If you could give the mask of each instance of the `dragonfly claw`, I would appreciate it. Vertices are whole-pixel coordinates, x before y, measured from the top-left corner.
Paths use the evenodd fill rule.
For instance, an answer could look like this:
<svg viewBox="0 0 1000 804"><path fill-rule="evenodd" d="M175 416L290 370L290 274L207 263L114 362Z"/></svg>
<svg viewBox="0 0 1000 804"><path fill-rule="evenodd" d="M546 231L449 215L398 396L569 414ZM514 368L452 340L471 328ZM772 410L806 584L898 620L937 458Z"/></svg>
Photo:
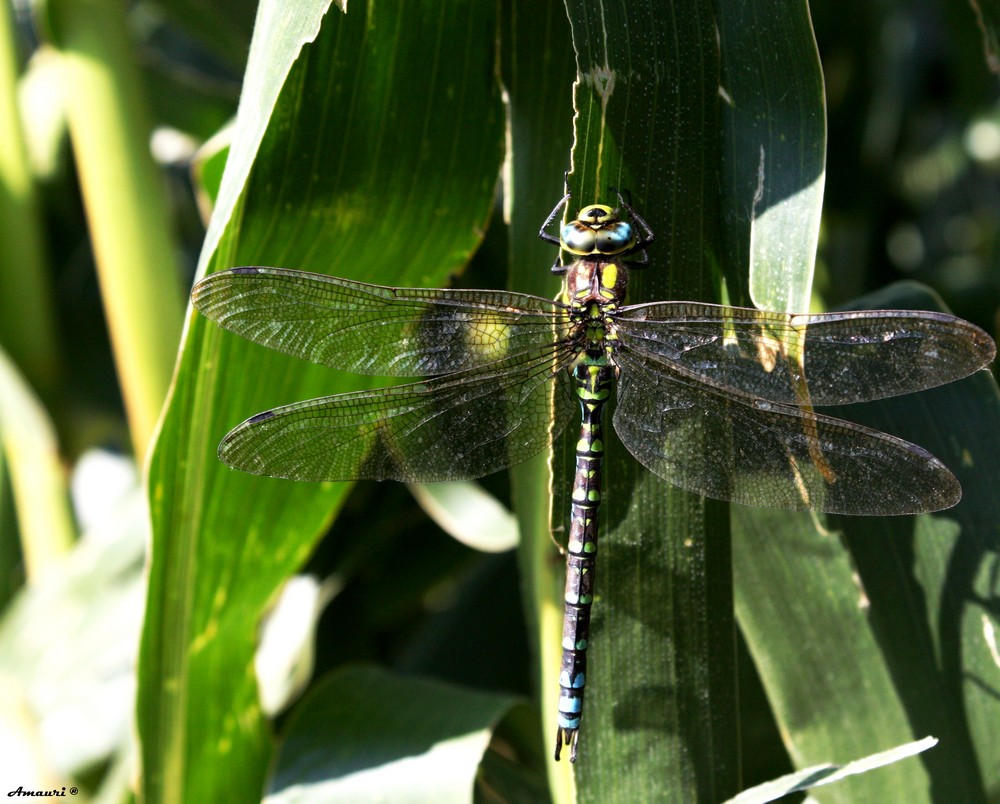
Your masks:
<svg viewBox="0 0 1000 804"><path fill-rule="evenodd" d="M577 749L579 730L561 727L557 727L557 731L554 758L559 762L561 753L563 747L568 745L570 748L570 762L575 763L577 756Z"/></svg>

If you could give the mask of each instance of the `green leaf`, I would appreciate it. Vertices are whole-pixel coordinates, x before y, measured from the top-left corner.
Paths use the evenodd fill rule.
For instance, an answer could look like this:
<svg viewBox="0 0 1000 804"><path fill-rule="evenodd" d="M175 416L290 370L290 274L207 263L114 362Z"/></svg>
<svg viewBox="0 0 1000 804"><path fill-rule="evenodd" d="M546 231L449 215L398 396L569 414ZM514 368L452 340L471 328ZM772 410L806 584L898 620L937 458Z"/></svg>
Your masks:
<svg viewBox="0 0 1000 804"><path fill-rule="evenodd" d="M491 204L503 133L492 59L498 41L508 105L510 157L505 175L512 289L552 296L558 285L549 272L555 249L536 240L537 229L557 199L571 152L574 206L609 198L609 184L626 189L657 234L649 267L634 271L631 300L747 298L752 221L756 263L775 260L792 269L763 280L769 299L802 298L811 272L823 141L799 136L822 119L823 101L809 25L801 2L738 4L619 2L555 5L511 3L497 38L490 4L429 4L397 10L355 3L346 19L333 10L309 45L325 4L300 17L273 3L262 6L239 120L203 259L203 269L267 262L394 285L424 286L447 282L479 244ZM362 380L303 365L247 344L194 317L151 469L154 547L139 704L150 800L257 796L271 750L250 670L258 614L309 552L329 517L339 514L344 489L246 477L219 467L213 452L218 439L239 420L274 405L361 386ZM728 508L681 493L642 471L617 443L610 447L588 695L578 766L547 764L554 799L580 799L715 800L736 793L739 769ZM559 452L551 472L544 456L511 472L527 610L537 647L546 757L554 740L564 564L551 540L565 529L570 470ZM436 573L435 557L407 532L405 562L398 548L365 564L387 573L372 596L381 615L413 612L426 589L405 576L411 562ZM330 541L356 558L385 536L365 519L361 528L341 520ZM797 654L789 650L773 668L759 648L769 625L750 638L770 691L796 671ZM745 587L774 606L805 607L792 572L780 584ZM821 711L834 735L820 757L856 755L825 750L851 733L852 702ZM490 755L481 767L500 767L506 788L533 795L536 780ZM994 726L977 712L969 716L969 732L983 757ZM335 648L349 653L371 637L361 626L336 633ZM840 632L868 651L877 643L855 619ZM985 562L973 565L980 599L991 600ZM981 650L993 620L979 610L967 622L982 635ZM764 60L758 51L778 40L799 45ZM394 726L380 730L381 749L407 737ZM793 215L792 223L769 226L770 209ZM764 146L764 199L754 204ZM832 571L850 570L847 555L833 554ZM782 729L800 725L776 703ZM858 605L838 587L836 606ZM892 692L892 678L883 671L880 688ZM947 681L955 688L954 645ZM893 718L907 714L896 700Z"/></svg>
<svg viewBox="0 0 1000 804"><path fill-rule="evenodd" d="M289 802L352 802L369 801L420 802L471 801L475 779L495 726L516 702L510 696L482 693L423 679L394 676L372 666L344 667L318 684L299 706L284 735L266 801L275 804Z"/></svg>
<svg viewBox="0 0 1000 804"><path fill-rule="evenodd" d="M604 511L587 687L576 774L580 800L645 800L717 798L736 789L736 742L732 626L725 508L685 494L643 471L610 436L605 467ZM567 3L578 70L573 107L578 111L570 183L574 191L571 214L584 205L609 198L609 185L626 189L657 235L649 267L631 272L631 299L714 298L712 267L718 221L717 171L721 132L717 113L718 55L712 10L702 3ZM557 532L565 530L573 459L557 451L553 520ZM554 591L541 612L542 650L559 651L561 595ZM543 689L543 717L554 742L557 655L551 655ZM539 565L555 566L546 530L532 541L545 551L535 557Z"/></svg>
<svg viewBox="0 0 1000 804"><path fill-rule="evenodd" d="M632 458L612 442L607 455L603 541L599 563L590 668L576 774L581 798L646 800L670 794L687 801L698 791L709 798L735 789L735 721L728 556L724 507L703 503L638 470ZM609 184L627 189L657 235L650 267L632 273L633 299L714 297L705 240L717 225L717 197L707 192L718 151L716 44L711 11L698 4L614 3L569 3L568 7L577 62L577 125L573 164L573 209L608 197ZM560 164L537 144L566 137L565 130L520 108L566 109L566 99L549 89L564 78L557 37L546 20L536 38L515 42L518 71L510 85L514 131L514 216L511 241L513 287L534 290L542 278L536 267L555 256L527 243L557 198L541 184L556 185ZM537 595L542 657L542 704L547 746L554 742L563 568L553 560L548 526L565 531L572 462L557 450L552 511L548 499L531 506L529 491L516 498L521 517L526 573ZM569 798L562 767L549 769L556 798ZM534 477L534 489L543 488L549 474L540 466ZM535 136L517 139L518 121ZM532 208L530 220L517 218Z"/></svg>
<svg viewBox="0 0 1000 804"><path fill-rule="evenodd" d="M723 142L717 100L720 82L714 8L706 4L568 4L577 61L577 126L572 179L576 206L604 199L609 185L627 188L657 235L650 268L633 272L632 300L684 298L719 300L725 295L719 267L747 264L750 229L720 229L721 220L752 221L760 150L775 156L768 166L765 202L772 207L812 184L823 171L823 99L817 58L807 17L759 4L720 9L721 62L737 114L727 118L727 140ZM725 507L686 495L641 470L613 441L607 449L604 540L601 549L578 777L581 799L716 799L736 789L737 769L735 686L728 537ZM768 281L781 288L809 286L821 197L805 192L805 236L772 240L781 230L763 225L755 235L757 259L770 258L775 244L790 253L784 264L798 270L804 281L779 274ZM787 58L759 59L761 40L810 44L792 48ZM570 459L556 462L557 501L570 476ZM781 105L770 129L762 131L756 123ZM818 122L818 136L795 138L805 125ZM790 89L785 80L790 71L804 78ZM557 527L562 523L561 507L552 514ZM734 189L750 185L750 195ZM792 140L795 150L779 147ZM721 172L719 154L727 155Z"/></svg>
<svg viewBox="0 0 1000 804"><path fill-rule="evenodd" d="M168 390L183 318L183 293L178 280L176 248L161 179L148 147L152 123L142 79L132 55L125 11L118 2L55 0L43 6L49 31L60 52L62 90L61 99L65 104L105 311L134 450L141 464L149 450Z"/></svg>
<svg viewBox="0 0 1000 804"><path fill-rule="evenodd" d="M869 518L830 518L826 525L807 514L735 508L735 577L738 617L795 765L805 767L838 756L876 751L930 733L941 741L918 765L895 766L847 781L829 793L833 800L928 800L930 786L950 800L979 800L1000 736L1000 706L978 680L997 672L988 634L998 620L978 602L995 596L995 535L999 512L992 482L1000 468L1000 414L996 385L986 371L973 377L910 397L829 411L921 444L957 472L965 495L954 509L917 517ZM857 303L857 308L940 308L938 300L913 285L899 285Z"/></svg>
<svg viewBox="0 0 1000 804"><path fill-rule="evenodd" d="M744 791L730 800L726 804L764 804L778 799L786 795L839 781L849 776L866 772L905 759L934 747L937 743L936 739L928 737L923 740L904 745L841 765L824 765L807 768Z"/></svg>
<svg viewBox="0 0 1000 804"><path fill-rule="evenodd" d="M559 286L548 269L555 257L552 248L537 237L539 227L557 201L572 142L572 87L574 75L572 45L564 8L558 3L539 4L530 0L514 0L503 23L502 40L507 46L504 51L503 81L509 97L510 150L505 182L508 211L509 288L551 297ZM551 525L563 526L564 506L554 514L553 482L564 488L566 475L553 479L549 455L542 455L510 469L511 491L520 531L519 564L523 582L524 606L537 658L533 680L540 699L545 752L548 757L555 738L562 617L563 561L553 547ZM548 763L549 789L554 801L572 801L575 796L570 763Z"/></svg>
<svg viewBox="0 0 1000 804"><path fill-rule="evenodd" d="M6 3L0 10L0 157L0 224L0 343L39 393L49 393L55 383L59 360L56 338L55 313L50 292L45 241L38 197L33 183L31 153L43 143L52 142L39 127L28 128L29 120L22 117L18 94L28 79L19 83L17 71L18 57L12 6ZM52 87L44 79L55 71L42 69L45 65L36 63L33 87ZM45 97L51 107L51 94Z"/></svg>
<svg viewBox="0 0 1000 804"><path fill-rule="evenodd" d="M4 351L0 349L0 442L4 455L17 511L22 553L29 578L32 582L39 582L50 572L57 569L75 541L76 532L70 508L64 470L61 463L54 427L46 411L16 367Z"/></svg>
<svg viewBox="0 0 1000 804"><path fill-rule="evenodd" d="M734 226L733 238L738 245L730 271L748 263L749 273L736 276L737 287L743 287L748 277L750 298L759 309L789 312L808 312L820 222L825 174L826 126L824 85L807 5L800 0L758 0L754 2L721 6L719 20L723 65L726 136L726 175L729 208L737 221L750 221L749 235L743 226Z"/></svg>
<svg viewBox="0 0 1000 804"><path fill-rule="evenodd" d="M480 240L488 216L502 151L503 116L494 79L492 6L422 2L398 11L378 4L352 4L350 14L323 15L328 5L266 2L260 6L233 144L201 263L213 267L267 263L391 284L438 284L461 267ZM271 746L258 704L252 661L258 617L281 583L303 563L347 487L298 483L239 475L218 463L214 452L219 439L240 420L276 404L358 387L361 380L290 360L222 332L196 315L190 322L170 401L150 467L150 494L154 534L149 599L141 656L139 726L143 741L146 797L148 801L247 799L259 796Z"/></svg>
<svg viewBox="0 0 1000 804"><path fill-rule="evenodd" d="M485 552L501 552L515 548L519 540L516 518L496 498L489 494L478 483L467 482L446 482L410 485L411 492L428 515L447 533L462 543Z"/></svg>

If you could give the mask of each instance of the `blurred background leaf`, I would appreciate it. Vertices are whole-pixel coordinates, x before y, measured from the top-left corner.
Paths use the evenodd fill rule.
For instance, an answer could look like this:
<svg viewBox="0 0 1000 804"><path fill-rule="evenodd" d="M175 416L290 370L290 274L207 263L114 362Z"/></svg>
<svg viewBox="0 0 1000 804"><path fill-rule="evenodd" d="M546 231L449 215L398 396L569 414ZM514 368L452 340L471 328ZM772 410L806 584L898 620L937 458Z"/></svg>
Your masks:
<svg viewBox="0 0 1000 804"><path fill-rule="evenodd" d="M269 802L306 801L359 801L378 795L394 801L431 802L464 800L469 796L494 729L515 702L507 696L471 691L433 681L399 677L375 667L360 665L343 667L316 685L287 726L267 798ZM396 736L386 741L386 733Z"/></svg>

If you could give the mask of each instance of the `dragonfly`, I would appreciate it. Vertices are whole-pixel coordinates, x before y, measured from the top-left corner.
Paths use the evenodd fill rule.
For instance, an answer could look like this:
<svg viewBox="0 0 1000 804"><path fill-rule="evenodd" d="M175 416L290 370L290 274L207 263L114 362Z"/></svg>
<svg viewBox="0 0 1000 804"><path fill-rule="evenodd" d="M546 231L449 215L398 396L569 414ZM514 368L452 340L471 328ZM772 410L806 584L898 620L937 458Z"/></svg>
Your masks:
<svg viewBox="0 0 1000 804"><path fill-rule="evenodd" d="M619 205L586 205L554 235L548 230L572 199L568 190L539 230L541 239L561 249L552 270L563 282L555 300L509 291L388 287L282 268L247 266L213 273L194 285L193 306L223 328L271 349L347 372L415 378L411 383L296 402L253 415L224 436L217 451L221 462L248 473L305 481L387 480L425 482L477 478L512 466L550 447L576 413L580 419L570 504L555 759L569 746L571 762L577 759L596 564L604 444L603 411L615 390L614 430L622 444L647 469L682 489L704 496L754 506L858 515L904 515L945 509L959 502L962 490L955 476L930 452L900 438L816 412L815 407L876 400L950 383L988 365L995 357L995 343L982 329L950 314L901 310L792 314L688 301L625 304L629 270L644 264L655 234L621 193L613 189Z"/></svg>

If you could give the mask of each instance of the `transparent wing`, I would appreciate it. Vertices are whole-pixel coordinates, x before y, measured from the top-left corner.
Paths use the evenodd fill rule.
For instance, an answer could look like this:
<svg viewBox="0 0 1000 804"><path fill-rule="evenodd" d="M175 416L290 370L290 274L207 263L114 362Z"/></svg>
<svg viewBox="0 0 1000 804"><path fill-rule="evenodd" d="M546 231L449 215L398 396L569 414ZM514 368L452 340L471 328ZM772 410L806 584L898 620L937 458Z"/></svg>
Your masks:
<svg viewBox="0 0 1000 804"><path fill-rule="evenodd" d="M430 376L469 369L541 347L564 336L569 322L564 306L539 297L500 291L390 288L294 270L263 267L241 267L209 275L194 286L191 299L200 312L223 327L261 345L320 364L359 374L393 376Z"/></svg>
<svg viewBox="0 0 1000 804"><path fill-rule="evenodd" d="M954 316L935 312L884 310L807 315L791 315L741 308L686 302L663 302L625 307L615 315L616 329L623 344L635 353L652 355L692 378L705 377L719 386L730 387L759 398L781 403L842 404L885 398L949 383L988 365L995 356L995 343L982 329Z"/></svg>
<svg viewBox="0 0 1000 804"><path fill-rule="evenodd" d="M367 479L423 482L477 478L522 461L544 449L557 436L572 415L574 404L565 367L570 357L551 344L546 351L418 383L326 397L280 407L252 417L228 433L219 446L219 458L231 467L256 474L310 481Z"/></svg>
<svg viewBox="0 0 1000 804"><path fill-rule="evenodd" d="M957 503L962 493L956 479L942 463L920 447L883 433L793 406L758 399L703 381L697 381L625 348L616 355L621 369L614 426L625 447L649 470L684 489L713 498L755 506L862 515L901 515L944 509Z"/></svg>

